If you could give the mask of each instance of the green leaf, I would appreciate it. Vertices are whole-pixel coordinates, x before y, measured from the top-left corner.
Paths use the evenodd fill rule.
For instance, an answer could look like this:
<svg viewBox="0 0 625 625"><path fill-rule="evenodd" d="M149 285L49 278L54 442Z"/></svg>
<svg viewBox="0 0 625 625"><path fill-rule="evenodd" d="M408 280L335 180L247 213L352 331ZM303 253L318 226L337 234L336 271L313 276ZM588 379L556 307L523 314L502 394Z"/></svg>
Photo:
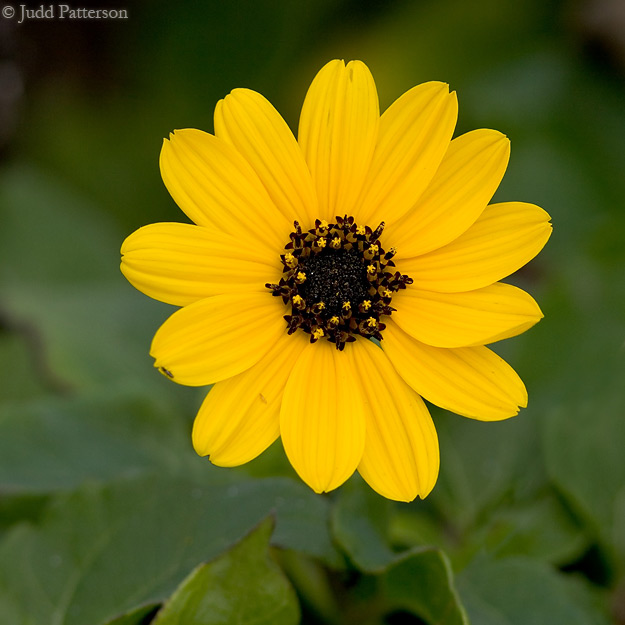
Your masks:
<svg viewBox="0 0 625 625"><path fill-rule="evenodd" d="M44 394L47 380L46 372L41 370L41 359L36 352L36 343L33 343L33 336L30 332L30 328L24 324L15 327L11 321L3 319L0 310L0 362L4 363L11 374L0 376L0 396L3 402L10 400L22 400L32 398ZM6 320L6 328L2 327Z"/></svg>
<svg viewBox="0 0 625 625"><path fill-rule="evenodd" d="M558 573L542 562L522 557L509 558L495 561L483 556L475 559L457 578L459 590L472 623L482 625L567 625L608 625L608 619L596 605L596 599L581 581Z"/></svg>
<svg viewBox="0 0 625 625"><path fill-rule="evenodd" d="M120 237L112 220L104 213L99 211L84 198L55 179L31 166L22 164L2 171L0 175L0 220L3 225L0 231L0 283L6 288L27 284L31 286L47 284L73 284L95 280L108 280L117 278Z"/></svg>
<svg viewBox="0 0 625 625"><path fill-rule="evenodd" d="M466 617L454 586L452 569L446 555L438 549L427 547L414 548L400 553L394 552L389 544L388 533L389 520L392 512L392 504L371 490L361 479L353 478L340 490L332 517L332 527L334 536L353 564L366 573L377 573L382 596L386 600L385 610L408 610L432 625L443 623L447 625L467 625Z"/></svg>
<svg viewBox="0 0 625 625"><path fill-rule="evenodd" d="M417 548L406 554L386 571L381 580L384 595L393 610L406 610L414 613L431 625L468 625L468 620L455 588L450 563L443 552L434 548Z"/></svg>
<svg viewBox="0 0 625 625"><path fill-rule="evenodd" d="M495 510L467 539L474 550L485 549L498 557L508 557L518 555L524 555L557 565L570 562L581 555L588 544L588 537L583 533L570 512L556 494L550 490L530 500L502 506Z"/></svg>
<svg viewBox="0 0 625 625"><path fill-rule="evenodd" d="M145 398L119 395L97 395L93 397L61 398L51 397L34 402L0 405L0 489L5 493L39 493L74 488L86 480L109 480L123 476L135 476L159 470L171 473L190 466L197 457L191 449L187 426L174 411Z"/></svg>
<svg viewBox="0 0 625 625"><path fill-rule="evenodd" d="M19 331L28 341L31 361L37 366L38 382L54 392L77 388L141 388L145 394L171 394L155 372L148 352L153 333L173 309L136 292L126 281L119 270L120 246L124 236L109 216L57 180L31 166L23 164L0 172L0 285L2 289L2 306L0 312L10 330ZM16 361L16 369L23 368L20 352L7 356Z"/></svg>
<svg viewBox="0 0 625 625"><path fill-rule="evenodd" d="M3 536L1 532L20 522L28 521L37 522L49 502L48 497L44 494L31 494L19 495L4 493L0 496L0 537Z"/></svg>
<svg viewBox="0 0 625 625"><path fill-rule="evenodd" d="M621 571L618 571L622 577L625 577L625 533L622 531L625 526L625 485L618 493L614 500L615 512L613 526L613 542L617 555L617 561Z"/></svg>
<svg viewBox="0 0 625 625"><path fill-rule="evenodd" d="M356 474L340 488L332 513L332 529L334 537L356 567L365 572L378 572L384 569L397 558L397 554L390 547L387 536L390 509L392 504L369 488Z"/></svg>
<svg viewBox="0 0 625 625"><path fill-rule="evenodd" d="M107 622L105 625L146 625L150 624L157 611L160 607L160 604L154 604L152 605L142 606L127 613L117 617Z"/></svg>
<svg viewBox="0 0 625 625"><path fill-rule="evenodd" d="M194 481L153 476L145 479L119 482L104 487L86 486L72 494L57 497L36 528L24 523L8 532L0 544L0 561L12 564L0 568L0 614L11 614L11 625L97 625L138 607L162 602L194 567L222 552L272 511L276 514L276 530L272 539L273 544L288 548L297 548L334 564L341 563L330 539L327 500L315 495L305 487L288 479L270 479L224 484L200 484Z"/></svg>
<svg viewBox="0 0 625 625"><path fill-rule="evenodd" d="M451 525L452 532L462 535L472 530L491 509L497 507L503 499L517 491L523 493L543 487L545 478L541 458L535 452L539 439L537 423L540 415L527 409L515 418L496 422L484 422L468 419L433 408L441 449L441 466L439 480L428 500Z"/></svg>
<svg viewBox="0 0 625 625"><path fill-rule="evenodd" d="M544 426L544 442L546 461L550 475L588 525L606 545L611 545L614 537L622 528L615 527L616 502L618 497L625 489L625 465L622 460L625 447L625 397L622 390L625 377L625 358L619 353L616 358L604 358L593 378L586 378L571 391L570 402L563 405L551 413Z"/></svg>
<svg viewBox="0 0 625 625"><path fill-rule="evenodd" d="M299 619L299 609L294 591L280 569L269 555L269 542L273 527L273 521L270 517L238 544L210 563L201 565L185 579L159 613L154 621L154 625L228 625L235 623L242 625L295 625Z"/></svg>
<svg viewBox="0 0 625 625"><path fill-rule="evenodd" d="M16 285L7 290L5 304L12 317L21 319L28 325L40 344L45 367L54 374L60 391L80 389L99 390L124 389L150 395L156 394L191 398L192 394L186 388L184 392L155 371L149 352L150 341L157 328L174 309L149 299L128 285L121 274L112 282L95 282L90 285Z"/></svg>

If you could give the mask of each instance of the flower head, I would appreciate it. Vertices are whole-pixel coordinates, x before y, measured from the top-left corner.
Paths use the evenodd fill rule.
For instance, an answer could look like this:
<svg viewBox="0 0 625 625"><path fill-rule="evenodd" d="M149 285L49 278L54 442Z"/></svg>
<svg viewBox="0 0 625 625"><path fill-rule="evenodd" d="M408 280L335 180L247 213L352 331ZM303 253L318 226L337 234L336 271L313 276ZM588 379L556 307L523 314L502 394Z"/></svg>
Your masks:
<svg viewBox="0 0 625 625"><path fill-rule="evenodd" d="M436 482L439 466L437 434L423 398L458 414L486 421L509 418L528 402L525 387L513 369L485 345L524 332L543 316L528 293L499 281L524 265L541 250L551 233L548 214L535 205L518 202L488 204L506 171L510 144L502 133L481 128L452 139L457 116L457 99L445 83L429 82L410 89L380 116L374 80L364 63L331 61L316 75L304 102L297 141L280 115L261 94L238 88L216 105L214 135L191 129L177 131L164 141L160 161L162 177L171 195L194 224L154 223L131 234L122 245L122 272L133 285L151 297L181 307L156 331L151 350L157 369L177 383L194 386L214 384L197 415L192 433L195 450L219 466L235 466L255 458L280 436L288 458L302 479L318 493L336 488L356 470L381 495L406 502L428 494Z"/></svg>

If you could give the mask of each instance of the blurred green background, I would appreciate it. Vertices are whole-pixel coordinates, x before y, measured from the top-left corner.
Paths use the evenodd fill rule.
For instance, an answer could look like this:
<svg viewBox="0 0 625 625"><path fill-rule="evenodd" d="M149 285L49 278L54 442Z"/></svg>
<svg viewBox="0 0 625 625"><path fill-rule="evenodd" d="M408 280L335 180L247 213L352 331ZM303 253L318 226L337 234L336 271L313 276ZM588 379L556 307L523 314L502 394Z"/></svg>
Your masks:
<svg viewBox="0 0 625 625"><path fill-rule="evenodd" d="M127 10L128 20L0 20L0 624L104 625L246 623L374 624L597 625L625 623L625 109L625 3L621 0L239 0L172 3L126 1L104 5ZM317 70L331 58L361 59L371 67L383 109L413 84L442 79L458 92L460 108L457 134L478 127L498 128L512 139L512 161L495 199L534 202L552 214L555 232L543 253L512 280L535 295L546 318L528 333L495 348L522 374L531 402L516 419L487 425L432 409L441 442L441 477L427 501L393 505L369 491L356 476L330 496L315 496L295 478L278 443L255 462L236 470L217 470L190 449L190 425L204 392L175 386L154 371L148 351L152 334L172 310L136 292L118 272L119 248L123 238L144 223L184 220L159 179L158 158L162 138L175 128L194 127L212 131L213 105L234 87L245 86L264 93L295 130L304 93Z"/></svg>

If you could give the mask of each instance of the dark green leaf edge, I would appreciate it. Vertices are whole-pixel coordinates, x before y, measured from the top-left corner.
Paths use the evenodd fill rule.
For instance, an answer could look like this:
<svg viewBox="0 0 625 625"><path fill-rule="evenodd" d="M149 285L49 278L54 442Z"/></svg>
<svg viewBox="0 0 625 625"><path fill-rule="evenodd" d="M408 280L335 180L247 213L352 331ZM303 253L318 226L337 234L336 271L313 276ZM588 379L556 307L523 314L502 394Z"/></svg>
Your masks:
<svg viewBox="0 0 625 625"><path fill-rule="evenodd" d="M139 606L131 611L113 618L102 625L147 625L152 622L153 619L162 604L156 603L150 603L145 605Z"/></svg>
<svg viewBox="0 0 625 625"><path fill-rule="evenodd" d="M405 600L396 590L396 586L393 582L393 575L405 565L409 565L413 561L420 560L431 555L436 557L443 570L446 583L446 589L449 594L449 600L444 608L442 616L435 616L436 620L428 620L433 625L441 624L450 625L471 625L455 585L453 571L448 556L441 550L434 547L416 547L398 555L385 571L382 580L386 595L393 606L397 608L410 608L423 617L430 616L425 614L422 608L415 608L416 597Z"/></svg>
<svg viewBox="0 0 625 625"><path fill-rule="evenodd" d="M468 625L468 618L455 587L452 567L445 553L434 546L414 547L398 554L392 550L385 535L390 511L390 503L373 492L361 480L352 480L344 489L332 510L331 523L332 534L335 542L343 551L351 564L364 573L376 576L390 609L408 609L433 624L442 623L449 625ZM402 576L402 570L420 564L432 569L439 579L441 572L444 579L441 585L443 589L442 602L438 593L424 594L420 597L413 587L406 588L405 581L414 577L414 571L408 571L408 578ZM425 575L425 583L432 581L432 575Z"/></svg>
<svg viewBox="0 0 625 625"><path fill-rule="evenodd" d="M194 582L198 575L208 567L233 554L242 549L254 535L258 534L264 547L264 563L282 580L289 595L290 608L298 615L292 623L299 622L300 611L295 591L281 567L271 556L271 539L276 527L276 514L273 510L265 517L225 550L214 557L196 566L178 586L167 600L165 600L151 622L157 625L167 625L171 616L176 617L175 611L178 604L184 608L185 594L188 586ZM171 622L179 622L175 620Z"/></svg>

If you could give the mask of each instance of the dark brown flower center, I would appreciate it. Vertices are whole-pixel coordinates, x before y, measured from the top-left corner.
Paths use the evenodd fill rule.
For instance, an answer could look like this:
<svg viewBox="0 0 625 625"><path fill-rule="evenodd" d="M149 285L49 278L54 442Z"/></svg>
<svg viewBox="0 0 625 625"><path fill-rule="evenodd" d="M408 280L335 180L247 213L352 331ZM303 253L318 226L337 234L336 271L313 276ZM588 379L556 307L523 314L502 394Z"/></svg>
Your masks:
<svg viewBox="0 0 625 625"><path fill-rule="evenodd" d="M356 335L381 339L385 324L379 319L385 315L391 315L394 309L390 305L393 293L412 283L412 279L392 270L395 250L383 251L379 239L384 227L382 222L374 231L368 226L358 226L352 217L336 217L336 224L317 220L313 229L303 232L298 222L294 222L295 230L290 235L290 241L285 247L286 253L280 256L284 267L280 284L265 284L277 296L282 296L285 305L291 305L291 314L285 315L288 333L292 335L298 328L310 334L311 343L323 337L336 344L338 350L342 350L346 342L354 341Z"/></svg>
<svg viewBox="0 0 625 625"><path fill-rule="evenodd" d="M369 285L365 268L358 253L354 250L340 249L336 250L325 248L319 252L299 261L299 268L305 273L307 278L298 288L298 292L307 302L325 302L325 316L341 315L343 304L348 301L354 306L358 306L367 298Z"/></svg>

